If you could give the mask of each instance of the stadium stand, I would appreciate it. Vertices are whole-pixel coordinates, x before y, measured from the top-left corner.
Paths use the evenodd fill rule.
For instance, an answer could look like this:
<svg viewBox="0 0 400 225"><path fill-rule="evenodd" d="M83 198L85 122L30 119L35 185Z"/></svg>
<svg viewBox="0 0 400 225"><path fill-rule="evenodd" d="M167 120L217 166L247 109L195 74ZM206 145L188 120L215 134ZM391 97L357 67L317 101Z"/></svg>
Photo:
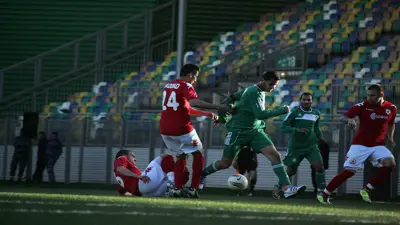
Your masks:
<svg viewBox="0 0 400 225"><path fill-rule="evenodd" d="M212 41L200 44L185 53L185 62L190 62L198 64L204 72L200 76L199 84L212 85L225 74L224 56L232 52L251 46L271 44L283 47L303 42L307 44L309 49L309 66L314 68L308 69L297 78L293 79L284 79L276 90L266 97L269 107L296 102L298 94L303 91L312 91L316 97L315 106L324 113L331 113L332 105L330 87L336 84L357 84L368 83L389 82L391 78L399 78L399 36L392 36L400 31L399 2L394 0L379 1L372 0L332 1L313 3L306 3L298 4L277 15L262 16L259 23L242 26L240 30L217 36ZM159 113L147 113L133 112L138 105L143 104L150 108L157 109L161 98L161 88L165 82L176 78L175 66L176 62L176 52L171 52L163 62L150 62L144 65L141 71L127 71L123 74L121 79L115 82L101 82L95 85L92 91L77 93L71 97L67 103L50 103L43 111L49 116L58 116L58 112L62 105L70 108L73 113L88 113L94 115L117 112L117 94L115 90L120 89L128 92L123 94L125 101L122 107L125 119L159 119ZM356 101L352 93L356 90L349 88L344 93L339 102L339 108L347 108ZM255 59L258 53L256 49L253 53L232 64L240 65ZM218 67L218 70L209 70L210 67ZM338 78L333 85L332 78ZM342 28L345 23L347 28Z"/></svg>

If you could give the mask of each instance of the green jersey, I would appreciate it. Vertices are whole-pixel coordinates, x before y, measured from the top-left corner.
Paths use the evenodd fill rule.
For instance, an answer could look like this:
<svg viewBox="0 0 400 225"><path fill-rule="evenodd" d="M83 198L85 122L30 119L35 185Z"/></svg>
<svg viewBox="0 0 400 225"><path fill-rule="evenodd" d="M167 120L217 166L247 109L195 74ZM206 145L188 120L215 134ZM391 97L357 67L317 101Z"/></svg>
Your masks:
<svg viewBox="0 0 400 225"><path fill-rule="evenodd" d="M229 97L228 96L227 103L229 104L233 104L235 112L227 122L226 121L227 119L226 115L220 115L221 119L220 122L226 122L226 125L228 131L248 130L261 129L265 128L265 124L264 120L273 117L281 115L286 113L286 107L279 107L273 110L265 110L265 92L261 90L258 86L254 85L235 93Z"/></svg>
<svg viewBox="0 0 400 225"><path fill-rule="evenodd" d="M295 107L286 117L282 123L281 128L282 132L291 134L290 139L288 145L288 150L306 150L317 147L317 138L322 136L319 125L320 114L318 110L311 109L308 111L303 110L301 107ZM308 133L299 132L300 128L308 128Z"/></svg>

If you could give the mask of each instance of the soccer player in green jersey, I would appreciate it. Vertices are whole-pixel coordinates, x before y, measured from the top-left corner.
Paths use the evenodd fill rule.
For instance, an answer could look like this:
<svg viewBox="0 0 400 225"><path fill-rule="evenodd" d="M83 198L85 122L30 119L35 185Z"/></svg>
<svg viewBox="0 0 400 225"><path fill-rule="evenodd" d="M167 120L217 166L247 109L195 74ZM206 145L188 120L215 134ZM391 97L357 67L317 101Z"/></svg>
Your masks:
<svg viewBox="0 0 400 225"><path fill-rule="evenodd" d="M318 193L325 189L325 177L322 157L318 148L318 141L324 141L319 127L320 113L311 107L312 103L312 94L307 92L301 95L300 100L301 103L299 107L293 108L283 121L281 127L282 132L291 134L288 145L287 155L283 161L287 168L288 177L295 175L298 167L305 157L316 171L316 180L318 191ZM273 197L279 199L280 185L276 185L273 192Z"/></svg>
<svg viewBox="0 0 400 225"><path fill-rule="evenodd" d="M257 153L261 153L267 157L271 162L274 172L279 179L279 183L282 183L282 190L286 198L291 197L305 190L306 186L292 186L281 159L281 155L276 149L272 142L264 131L265 123L263 120L288 113L291 109L287 106L279 107L273 110L265 110L265 92L271 92L279 82L280 78L276 72L268 71L263 74L260 82L230 96L227 100L228 104L233 103L234 111L230 120L226 122L226 127L228 131L225 142L222 158L214 162L204 169L202 173L202 183L204 184L205 177L220 170L229 168L232 164L232 162L242 145L248 145ZM224 115L221 115L218 122L225 122Z"/></svg>

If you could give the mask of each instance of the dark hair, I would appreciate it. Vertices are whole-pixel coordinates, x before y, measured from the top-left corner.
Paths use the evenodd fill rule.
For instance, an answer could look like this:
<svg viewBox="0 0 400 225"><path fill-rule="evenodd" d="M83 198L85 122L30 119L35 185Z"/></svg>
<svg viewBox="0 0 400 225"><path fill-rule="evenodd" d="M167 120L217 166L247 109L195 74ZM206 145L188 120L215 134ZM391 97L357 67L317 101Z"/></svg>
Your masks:
<svg viewBox="0 0 400 225"><path fill-rule="evenodd" d="M382 91L382 87L378 84L374 84L370 86L369 86L367 90L375 91L379 93L379 95Z"/></svg>
<svg viewBox="0 0 400 225"><path fill-rule="evenodd" d="M300 101L303 97L304 96L311 96L313 99L313 94L309 92L305 92L301 94L300 99Z"/></svg>
<svg viewBox="0 0 400 225"><path fill-rule="evenodd" d="M193 74L194 74L201 69L197 66L193 64L186 64L181 68L180 72L180 76L182 77L187 76L192 73Z"/></svg>
<svg viewBox="0 0 400 225"><path fill-rule="evenodd" d="M278 73L274 71L267 71L262 74L262 79L266 81L269 80L273 79L273 80L277 81L280 80L280 77Z"/></svg>
<svg viewBox="0 0 400 225"><path fill-rule="evenodd" d="M122 156L127 156L131 153L133 153L133 152L129 150L122 149L118 151L115 157L115 159L116 159Z"/></svg>

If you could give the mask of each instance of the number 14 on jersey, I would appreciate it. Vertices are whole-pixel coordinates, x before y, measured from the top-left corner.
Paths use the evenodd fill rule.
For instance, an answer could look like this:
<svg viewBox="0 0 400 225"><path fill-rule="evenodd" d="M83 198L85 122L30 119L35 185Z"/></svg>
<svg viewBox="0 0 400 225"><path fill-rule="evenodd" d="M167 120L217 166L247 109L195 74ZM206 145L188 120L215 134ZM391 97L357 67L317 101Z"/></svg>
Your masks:
<svg viewBox="0 0 400 225"><path fill-rule="evenodd" d="M167 102L165 102L165 101L167 97L167 92L165 91L163 91L162 109L163 110L167 110L167 107L171 107L174 111L177 111L179 106L179 104L176 100L176 92L174 91L171 92L169 97L168 98Z"/></svg>

